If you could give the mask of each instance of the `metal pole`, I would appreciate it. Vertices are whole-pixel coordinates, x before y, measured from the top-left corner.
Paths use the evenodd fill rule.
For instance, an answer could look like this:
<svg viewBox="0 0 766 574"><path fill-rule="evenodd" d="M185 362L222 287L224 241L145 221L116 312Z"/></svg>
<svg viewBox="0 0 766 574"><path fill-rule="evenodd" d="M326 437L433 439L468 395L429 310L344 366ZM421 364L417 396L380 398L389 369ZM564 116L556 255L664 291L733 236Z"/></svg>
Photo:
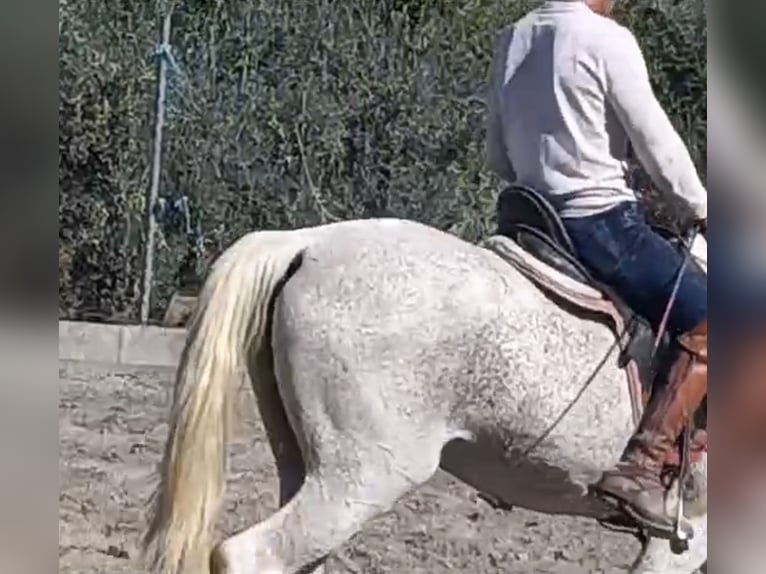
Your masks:
<svg viewBox="0 0 766 574"><path fill-rule="evenodd" d="M154 208L158 197L161 171L161 161L163 130L165 121L165 110L167 86L167 74L168 62L165 53L170 41L172 11L168 9L163 22L161 44L158 54L158 79L156 99L156 115L155 120L151 179L146 206L146 215L147 227L142 297L140 313L141 324L147 324L150 312L153 281L155 241L157 223L154 214Z"/></svg>

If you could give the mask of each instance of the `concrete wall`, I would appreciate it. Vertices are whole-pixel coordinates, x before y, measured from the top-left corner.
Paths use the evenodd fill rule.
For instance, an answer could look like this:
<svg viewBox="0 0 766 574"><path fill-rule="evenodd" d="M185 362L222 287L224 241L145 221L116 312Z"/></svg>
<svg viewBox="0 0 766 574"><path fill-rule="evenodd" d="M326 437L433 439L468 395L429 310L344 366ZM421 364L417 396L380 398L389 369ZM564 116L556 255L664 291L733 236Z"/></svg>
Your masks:
<svg viewBox="0 0 766 574"><path fill-rule="evenodd" d="M185 329L132 325L115 325L81 322L59 321L59 359L63 360L104 363L115 365L159 367L176 367L185 341L186 333Z"/></svg>

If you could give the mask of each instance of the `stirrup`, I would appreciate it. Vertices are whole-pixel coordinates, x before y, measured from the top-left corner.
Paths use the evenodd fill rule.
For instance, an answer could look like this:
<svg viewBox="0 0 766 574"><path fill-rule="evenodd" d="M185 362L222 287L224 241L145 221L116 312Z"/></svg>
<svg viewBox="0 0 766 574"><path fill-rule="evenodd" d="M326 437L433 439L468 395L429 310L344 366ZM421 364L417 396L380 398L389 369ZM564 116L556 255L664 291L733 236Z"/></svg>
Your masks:
<svg viewBox="0 0 766 574"><path fill-rule="evenodd" d="M636 511L634 507L616 495L597 489L595 485L591 485L588 490L590 494L613 508L617 514L599 522L613 529L631 533L641 540L651 537L668 540L672 551L676 554L681 554L689 550L689 542L694 538L694 529L692 525L683 515L683 499L678 502L679 511L673 524L660 523L651 519Z"/></svg>

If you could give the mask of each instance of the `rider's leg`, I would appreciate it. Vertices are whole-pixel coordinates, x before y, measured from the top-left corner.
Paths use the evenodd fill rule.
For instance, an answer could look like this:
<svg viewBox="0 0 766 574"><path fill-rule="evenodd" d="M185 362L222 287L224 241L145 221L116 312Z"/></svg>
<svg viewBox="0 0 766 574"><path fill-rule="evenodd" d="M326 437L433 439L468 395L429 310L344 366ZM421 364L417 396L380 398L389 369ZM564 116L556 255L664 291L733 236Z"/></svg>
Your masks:
<svg viewBox="0 0 766 574"><path fill-rule="evenodd" d="M702 401L707 391L707 321L703 321L698 327L680 337L680 348L666 384L658 388L653 394L636 431L615 468L606 472L595 486L596 491L627 505L631 514L654 530L669 533L674 529L674 518L668 514L665 504L666 487L661 479L661 474L667 453L673 448L680 433Z"/></svg>
<svg viewBox="0 0 766 574"><path fill-rule="evenodd" d="M672 449L683 427L705 397L707 389L707 295L706 276L689 266L680 286L668 320L668 330L679 342L675 360L663 384L657 386L637 430L616 467L606 472L595 487L596 491L622 502L634 517L657 531L671 532L675 521L667 514L664 503L666 490L660 476L667 453ZM637 205L625 204L602 214L582 220L569 220L565 222L581 259L595 277L610 285L638 312L645 316L657 328L669 299L684 257L645 223Z"/></svg>
<svg viewBox="0 0 766 574"><path fill-rule="evenodd" d="M605 212L584 218L564 219L564 223L571 238L579 259L596 279L612 287L629 306L647 319L655 329L659 326L683 260L683 255L663 238L652 230L645 220L638 204L626 202ZM707 276L692 266L687 266L668 320L667 328L670 334L677 336L692 329L707 317Z"/></svg>

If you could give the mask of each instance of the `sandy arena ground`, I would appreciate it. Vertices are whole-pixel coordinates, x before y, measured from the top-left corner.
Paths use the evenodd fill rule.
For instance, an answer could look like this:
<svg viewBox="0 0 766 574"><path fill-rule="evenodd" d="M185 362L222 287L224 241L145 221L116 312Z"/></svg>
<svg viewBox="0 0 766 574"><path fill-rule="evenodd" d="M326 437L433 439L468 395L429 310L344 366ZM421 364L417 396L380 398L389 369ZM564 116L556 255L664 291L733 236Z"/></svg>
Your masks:
<svg viewBox="0 0 766 574"><path fill-rule="evenodd" d="M145 571L138 562L137 541L143 529L144 504L151 491L167 428L165 423L172 373L167 371L127 370L117 371L90 365L64 363L60 365L60 574L138 574ZM440 473L425 487L399 502L394 511L368 524L367 528L330 558L327 573L401 574L492 573L521 574L575 574L624 572L638 550L638 543L626 535L604 531L588 520L540 515L522 510L507 512L493 509L470 489ZM232 445L224 529L228 533L266 517L276 506L276 479L271 454L254 408L242 410L251 414L238 441Z"/></svg>

